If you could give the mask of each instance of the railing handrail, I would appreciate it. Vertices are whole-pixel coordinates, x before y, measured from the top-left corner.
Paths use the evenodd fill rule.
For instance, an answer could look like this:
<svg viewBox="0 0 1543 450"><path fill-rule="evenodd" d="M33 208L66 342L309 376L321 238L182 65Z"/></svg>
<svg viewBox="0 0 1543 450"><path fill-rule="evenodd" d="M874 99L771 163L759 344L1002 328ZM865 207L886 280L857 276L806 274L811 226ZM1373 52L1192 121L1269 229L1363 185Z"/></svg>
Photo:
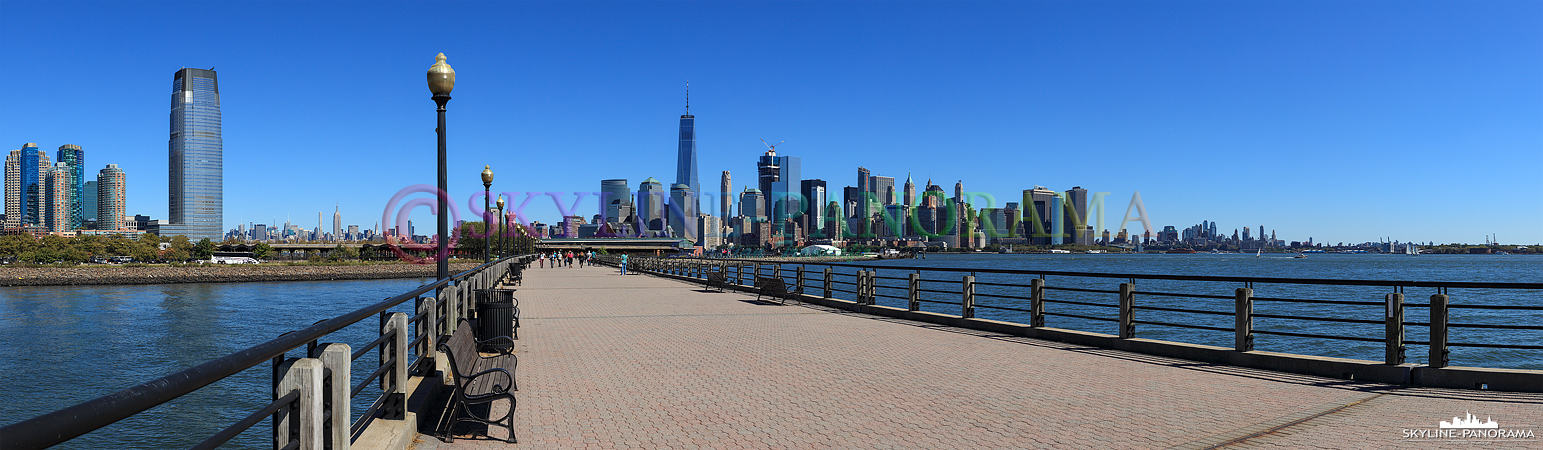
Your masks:
<svg viewBox="0 0 1543 450"><path fill-rule="evenodd" d="M1460 288L1518 289L1543 290L1543 283L1431 281L1385 280L1264 277L1215 276L1211 275L1178 275L1123 273L1082 272L1014 269L972 268L925 266L879 265L856 263L805 261L785 261L765 259L715 258L684 258L710 261L734 261L786 264L841 266L874 269L919 270L954 272L1063 276L1107 278L1254 283L1337 285Z"/></svg>
<svg viewBox="0 0 1543 450"><path fill-rule="evenodd" d="M400 304L503 261L499 260L480 265L476 268L419 287L405 293L333 318L318 322L306 328L286 333L276 338L178 372L0 428L0 448L41 448L55 445L96 430L164 403L255 366L266 363L292 350Z"/></svg>

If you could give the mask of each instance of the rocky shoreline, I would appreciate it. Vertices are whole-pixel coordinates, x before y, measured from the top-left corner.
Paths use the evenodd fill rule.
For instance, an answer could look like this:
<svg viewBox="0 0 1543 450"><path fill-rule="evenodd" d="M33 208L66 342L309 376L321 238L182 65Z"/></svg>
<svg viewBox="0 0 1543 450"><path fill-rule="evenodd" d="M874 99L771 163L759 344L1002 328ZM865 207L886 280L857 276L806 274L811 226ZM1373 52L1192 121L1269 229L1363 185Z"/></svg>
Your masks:
<svg viewBox="0 0 1543 450"><path fill-rule="evenodd" d="M105 285L165 284L180 283L221 283L244 282L352 280L431 277L435 275L436 266L431 264L390 263L363 265L287 265L281 264L188 266L182 267L160 266L128 267L113 265L88 265L68 268L42 267L29 268L11 267L0 268L0 286ZM477 267L479 263L451 263L451 273L457 273Z"/></svg>

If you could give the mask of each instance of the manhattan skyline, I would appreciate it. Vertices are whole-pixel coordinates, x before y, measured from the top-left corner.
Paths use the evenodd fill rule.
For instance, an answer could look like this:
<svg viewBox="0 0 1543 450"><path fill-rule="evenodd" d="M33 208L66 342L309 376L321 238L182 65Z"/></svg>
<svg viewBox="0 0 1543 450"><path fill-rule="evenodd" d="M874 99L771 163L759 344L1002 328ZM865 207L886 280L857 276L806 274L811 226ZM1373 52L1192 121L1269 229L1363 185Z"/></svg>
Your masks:
<svg viewBox="0 0 1543 450"><path fill-rule="evenodd" d="M1186 227L1209 219L1228 229L1264 223L1291 240L1482 242L1489 233L1508 243L1543 243L1542 181L1517 173L1543 162L1543 32L1534 25L1543 5L1531 2L1041 3L758 3L452 4L431 28L417 15L428 4L199 4L7 3L7 16L28 23L76 23L72 33L21 33L8 40L6 52L29 66L75 68L67 71L14 71L7 76L32 88L11 93L0 128L14 150L25 142L83 145L95 161L114 161L136 177L126 212L167 220L165 74L183 67L216 69L223 77L225 229L340 208L347 223L372 228L392 194L411 184L433 184L433 104L421 77L435 53L444 52L460 78L447 117L451 196L467 218L466 199L482 189L477 174L487 164L497 173L494 192L591 192L600 179L676 179L683 83L691 81L699 172L735 174L734 193L753 185L761 138L784 142L778 153L803 158L802 179L846 180L859 165L883 176L955 181L1008 202L1035 185L1108 192L1113 214L1138 190L1155 226ZM223 23L184 45L165 47L163 32L134 26L174 12L190 20ZM550 198L538 193L525 210L528 218L556 224L559 215ZM580 208L586 218L597 210L593 195ZM447 30L408 36L390 29ZM421 208L414 223L434 222Z"/></svg>

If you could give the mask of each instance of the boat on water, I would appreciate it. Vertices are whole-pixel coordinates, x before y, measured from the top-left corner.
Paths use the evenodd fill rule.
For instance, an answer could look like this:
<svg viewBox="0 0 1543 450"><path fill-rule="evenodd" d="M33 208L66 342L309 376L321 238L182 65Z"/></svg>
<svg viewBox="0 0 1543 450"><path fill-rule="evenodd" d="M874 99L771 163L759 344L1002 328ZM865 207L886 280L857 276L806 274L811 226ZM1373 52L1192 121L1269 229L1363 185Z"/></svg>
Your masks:
<svg viewBox="0 0 1543 450"><path fill-rule="evenodd" d="M1409 255L1419 255L1420 253L1418 249L1415 245L1411 244L1406 244L1404 254Z"/></svg>
<svg viewBox="0 0 1543 450"><path fill-rule="evenodd" d="M1167 254L1192 254L1197 253L1194 249L1181 248L1177 248L1175 249L1171 249L1166 251Z"/></svg>
<svg viewBox="0 0 1543 450"><path fill-rule="evenodd" d="M1300 258L1306 258L1305 254L1301 253L1298 253L1297 255L1292 258L1302 259Z"/></svg>
<svg viewBox="0 0 1543 450"><path fill-rule="evenodd" d="M1262 256L1262 249L1260 249L1256 251L1256 258L1258 258Z"/></svg>

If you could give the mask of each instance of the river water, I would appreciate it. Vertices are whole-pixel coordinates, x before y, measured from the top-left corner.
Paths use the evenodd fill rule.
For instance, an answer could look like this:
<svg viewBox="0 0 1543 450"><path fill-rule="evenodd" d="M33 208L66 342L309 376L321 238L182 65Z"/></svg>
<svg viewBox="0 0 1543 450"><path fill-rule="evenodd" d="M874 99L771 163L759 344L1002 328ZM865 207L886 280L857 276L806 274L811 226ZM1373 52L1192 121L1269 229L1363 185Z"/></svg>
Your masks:
<svg viewBox="0 0 1543 450"><path fill-rule="evenodd" d="M0 369L9 376L0 406L0 424L9 424L196 365L415 288L429 279L110 286L0 287ZM1351 255L1317 254L1297 260L1286 255L1256 255L991 254L987 255L931 255L925 260L883 260L873 265L1011 269L1083 272L1321 278L1543 283L1543 258L1523 256L1465 255ZM66 443L58 448L186 448L268 403L269 367L261 365L143 414ZM1229 300L1138 295L1136 304L1224 312L1230 315L1203 315L1139 310L1136 319L1231 328L1234 284L1137 280L1137 291L1216 294ZM1257 335L1255 349L1381 361L1382 343ZM1380 302L1389 288L1254 284L1255 296ZM1543 351L1452 347L1451 365L1532 369L1543 369ZM1382 320L1382 307L1291 303L1258 301L1255 313ZM1259 318L1255 329L1381 339L1384 325L1311 322ZM981 285L977 289L977 317L1024 323L1028 318L1021 312L990 307L1028 309L1028 301L988 295L1029 296L1025 288ZM1496 291L1452 289L1452 305L1543 305L1543 291ZM1138 324L1137 337L1232 347L1233 333ZM1451 323L1543 325L1543 311L1453 309ZM1453 328L1451 342L1543 345L1543 332ZM958 303L960 273L933 272L924 276L925 300ZM1115 290L1123 279L1050 276L1047 286ZM1050 315L1046 326L1115 334L1115 323ZM375 320L367 320L327 340L360 345L377 336ZM1050 290L1048 299L1112 305L1118 302L1113 294ZM1048 312L1114 318L1115 308L1047 302ZM266 421L226 446L230 448L270 448ZM1030 278L1020 275L978 274L977 282L1027 286ZM878 294L905 297L904 281L881 279ZM373 354L355 361L354 375L362 378L378 362ZM1424 304L1435 290L1410 288L1406 302ZM1407 362L1425 363L1427 347L1409 345ZM925 302L922 309L958 315L960 306ZM1405 321L1425 322L1427 309L1409 307ZM1408 340L1426 340L1425 327L1408 326ZM909 270L879 269L880 277L904 278ZM879 304L904 307L905 300L881 297ZM358 404L379 394L373 388L360 394ZM811 265L811 285L821 269Z"/></svg>

